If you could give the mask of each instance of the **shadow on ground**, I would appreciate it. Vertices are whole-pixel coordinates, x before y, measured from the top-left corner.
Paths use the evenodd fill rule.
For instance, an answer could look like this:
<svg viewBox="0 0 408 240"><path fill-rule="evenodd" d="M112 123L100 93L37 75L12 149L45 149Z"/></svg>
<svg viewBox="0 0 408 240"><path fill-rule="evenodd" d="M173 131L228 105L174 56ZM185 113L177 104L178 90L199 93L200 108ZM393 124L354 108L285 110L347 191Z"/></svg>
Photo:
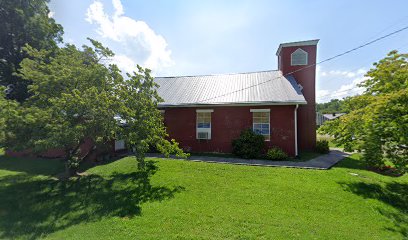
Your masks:
<svg viewBox="0 0 408 240"><path fill-rule="evenodd" d="M54 175L64 171L64 162L60 159L50 159L32 158L28 158L8 157L0 154L0 169L12 171L21 172L38 175Z"/></svg>
<svg viewBox="0 0 408 240"><path fill-rule="evenodd" d="M173 198L176 193L182 191L182 187L169 188L160 186L152 186L149 179L157 170L154 164L150 163L146 171L142 171L130 173L116 173L106 178L96 175L91 175L66 181L59 181L52 178L41 176L32 176L27 174L9 175L0 178L0 239L24 238L35 239L80 223L96 221L113 216L130 218L141 214L140 205L145 202L154 201L160 201Z"/></svg>
<svg viewBox="0 0 408 240"><path fill-rule="evenodd" d="M367 170L367 168L366 164L362 161L361 160L350 157L347 157L345 158L337 164L334 166L337 168L343 168L354 169L363 170Z"/></svg>
<svg viewBox="0 0 408 240"><path fill-rule="evenodd" d="M352 183L340 183L345 190L361 196L365 198L374 199L378 200L396 209L394 211L378 208L378 211L384 216L391 220L394 224L393 228L388 228L389 231L398 232L407 239L408 237L408 184L406 183L392 182L381 185L377 183L356 182Z"/></svg>

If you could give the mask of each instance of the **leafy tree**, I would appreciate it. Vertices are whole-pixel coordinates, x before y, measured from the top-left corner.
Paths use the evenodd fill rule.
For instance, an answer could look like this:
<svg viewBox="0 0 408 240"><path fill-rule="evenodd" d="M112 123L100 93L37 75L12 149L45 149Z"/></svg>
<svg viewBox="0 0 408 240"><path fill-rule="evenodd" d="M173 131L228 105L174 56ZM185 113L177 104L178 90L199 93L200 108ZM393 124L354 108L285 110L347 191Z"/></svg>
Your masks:
<svg viewBox="0 0 408 240"><path fill-rule="evenodd" d="M170 142L164 140L167 136L160 113L156 106L161 100L155 89L156 85L150 75L150 71L139 67L139 71L128 75L126 80L116 65L108 63L114 52L102 46L99 42L89 39L94 47L84 46L81 51L73 45L68 45L53 52L46 50L38 50L28 45L25 49L29 57L23 60L21 64L20 76L24 79L31 79L32 83L29 87L30 97L16 108L17 114L12 118L6 117L6 147L14 150L31 149L35 152L41 152L48 149L56 148L65 150L67 171L72 174L79 165L88 152L80 148L85 141L91 141L95 146L106 145L113 141L119 135L126 141L129 147L136 150L136 156L140 167L144 168L144 156L150 144L158 145L158 149L167 155L171 153L181 156L185 156L174 141ZM126 123L124 128L118 122Z"/></svg>
<svg viewBox="0 0 408 240"><path fill-rule="evenodd" d="M0 78L0 85L6 86L10 86L8 97L20 101L25 100L28 96L27 87L30 83L30 79L24 80L17 74L21 61L27 56L26 52L22 51L23 47L27 44L37 49L45 49L49 50L57 48L57 43L61 42L63 31L61 25L55 23L54 19L48 17L49 11L47 4L50 0L0 0Z"/></svg>
<svg viewBox="0 0 408 240"><path fill-rule="evenodd" d="M324 113L322 114L330 113L334 113L345 112L345 110L343 107L344 101L342 100L337 99L333 99L329 102L325 103L321 103L317 104L317 112Z"/></svg>
<svg viewBox="0 0 408 240"><path fill-rule="evenodd" d="M0 150L4 144L5 138L5 131L6 127L5 122L9 107L7 106L9 105L8 102L5 97L5 88L0 86L0 110L1 108L0 115Z"/></svg>
<svg viewBox="0 0 408 240"><path fill-rule="evenodd" d="M384 167L386 159L391 161L398 170L406 173L408 165L408 54L400 54L396 51L392 51L385 58L374 64L374 67L365 75L369 78L360 85L367 88L363 95L347 98L343 106L350 112L341 118L331 121L326 122L319 131L333 135L337 143L345 145L346 149L351 150L353 149L362 151L363 157L368 165L380 168Z"/></svg>

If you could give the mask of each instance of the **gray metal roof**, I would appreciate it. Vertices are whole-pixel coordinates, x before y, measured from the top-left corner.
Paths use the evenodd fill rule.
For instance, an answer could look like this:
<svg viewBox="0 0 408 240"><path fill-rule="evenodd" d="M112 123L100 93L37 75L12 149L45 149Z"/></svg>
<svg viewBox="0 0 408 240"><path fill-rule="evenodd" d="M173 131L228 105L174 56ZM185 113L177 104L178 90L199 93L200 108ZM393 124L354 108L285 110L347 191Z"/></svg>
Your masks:
<svg viewBox="0 0 408 240"><path fill-rule="evenodd" d="M329 120L335 119L341 116L347 114L345 113L333 113L329 114L323 114L323 116Z"/></svg>
<svg viewBox="0 0 408 240"><path fill-rule="evenodd" d="M159 77L155 78L155 82L159 84L158 93L164 100L158 107L183 106L208 105L228 105L232 104L241 105L269 105L306 104L305 98L295 80L292 76L283 76L281 71L267 71L246 73L214 75L194 76L166 77Z"/></svg>

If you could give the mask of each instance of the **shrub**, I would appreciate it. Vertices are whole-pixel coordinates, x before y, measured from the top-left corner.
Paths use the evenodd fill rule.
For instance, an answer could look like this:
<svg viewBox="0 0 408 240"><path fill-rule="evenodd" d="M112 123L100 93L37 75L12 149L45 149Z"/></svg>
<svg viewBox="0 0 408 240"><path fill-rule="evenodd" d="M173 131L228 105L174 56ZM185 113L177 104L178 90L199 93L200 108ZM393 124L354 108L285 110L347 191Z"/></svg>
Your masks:
<svg viewBox="0 0 408 240"><path fill-rule="evenodd" d="M238 139L233 140L232 142L233 154L246 159L259 157L265 146L264 137L264 136L255 133L250 129L246 129L241 132L241 133Z"/></svg>
<svg viewBox="0 0 408 240"><path fill-rule="evenodd" d="M272 160L283 160L287 158L288 156L282 149L276 146L274 146L268 150L266 155L267 159Z"/></svg>
<svg viewBox="0 0 408 240"><path fill-rule="evenodd" d="M316 144L316 151L323 154L329 153L330 149L329 151L329 142L326 140L318 140Z"/></svg>

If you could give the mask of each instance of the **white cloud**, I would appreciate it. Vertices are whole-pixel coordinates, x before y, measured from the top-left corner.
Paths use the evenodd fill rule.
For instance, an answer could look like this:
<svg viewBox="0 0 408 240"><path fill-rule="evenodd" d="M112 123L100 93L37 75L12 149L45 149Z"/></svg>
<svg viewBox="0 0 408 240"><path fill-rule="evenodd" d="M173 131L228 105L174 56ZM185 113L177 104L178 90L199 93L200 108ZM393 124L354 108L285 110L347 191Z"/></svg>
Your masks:
<svg viewBox="0 0 408 240"><path fill-rule="evenodd" d="M368 78L363 75L366 73L366 70L362 68L355 71L340 71L338 70L324 71L320 68L317 69L317 74L319 78L323 78L325 82L330 81L339 81L346 82L336 89L329 90L327 89L319 89L316 94L317 102L326 102L332 99L341 99L345 97L360 94L364 92L365 88L357 86L362 82Z"/></svg>
<svg viewBox="0 0 408 240"><path fill-rule="evenodd" d="M330 95L330 91L328 90L317 90L316 95L317 99L319 99L324 97L328 95L329 93Z"/></svg>
<svg viewBox="0 0 408 240"><path fill-rule="evenodd" d="M120 46L123 50L122 52L114 51L119 54L114 59L120 68L127 71L131 71L136 69L136 63L153 70L158 70L173 65L174 63L171 57L171 52L166 41L162 36L157 34L150 28L146 22L142 21L138 21L124 15L124 9L120 0L112 0L114 11L113 15L110 16L105 13L103 4L98 1L94 2L87 8L86 19L89 23L98 25L97 31L99 35L108 40L112 41ZM126 51L126 55L122 53ZM133 67L130 67L132 63Z"/></svg>
<svg viewBox="0 0 408 240"><path fill-rule="evenodd" d="M112 60L120 69L122 72L126 72L131 73L131 72L136 70L135 68L136 64L133 60L125 55L115 55Z"/></svg>
<svg viewBox="0 0 408 240"><path fill-rule="evenodd" d="M55 14L55 12L51 11L48 13L48 18L53 18Z"/></svg>
<svg viewBox="0 0 408 240"><path fill-rule="evenodd" d="M338 70L324 71L320 68L322 67L318 67L318 74L323 77L328 77L326 76L335 77L341 77L350 78L354 78L357 76L358 76L362 75L366 73L366 70L363 68L359 69L355 71L342 71Z"/></svg>

